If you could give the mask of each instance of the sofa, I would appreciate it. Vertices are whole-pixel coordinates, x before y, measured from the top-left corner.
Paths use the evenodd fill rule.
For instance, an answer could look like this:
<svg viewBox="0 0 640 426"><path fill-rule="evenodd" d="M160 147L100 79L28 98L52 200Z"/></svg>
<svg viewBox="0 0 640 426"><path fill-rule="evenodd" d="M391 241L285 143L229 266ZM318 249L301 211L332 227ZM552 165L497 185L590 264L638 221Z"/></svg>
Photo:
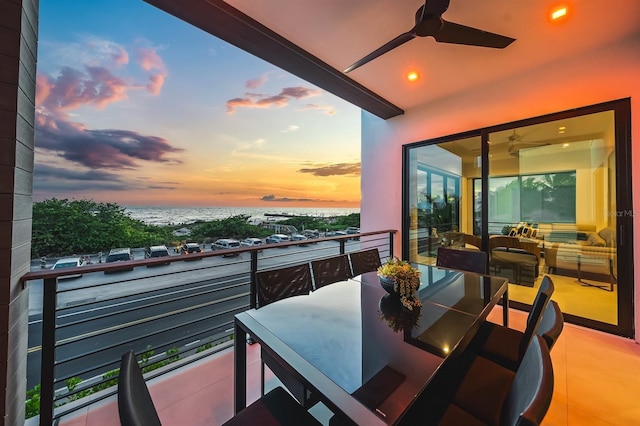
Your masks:
<svg viewBox="0 0 640 426"><path fill-rule="evenodd" d="M616 230L612 227L604 227L597 231L593 225L581 225L553 224L548 228L544 227L538 228L538 237L543 242L545 263L548 272L561 275L574 276L580 280L585 279L594 280L610 284L615 282L615 273L617 266Z"/></svg>

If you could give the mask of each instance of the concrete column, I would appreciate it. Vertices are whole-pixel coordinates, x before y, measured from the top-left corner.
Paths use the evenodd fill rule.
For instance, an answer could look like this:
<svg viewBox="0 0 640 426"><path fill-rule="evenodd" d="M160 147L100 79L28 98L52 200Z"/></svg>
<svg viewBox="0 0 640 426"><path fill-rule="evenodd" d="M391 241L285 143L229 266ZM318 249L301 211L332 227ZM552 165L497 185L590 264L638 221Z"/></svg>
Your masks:
<svg viewBox="0 0 640 426"><path fill-rule="evenodd" d="M25 409L28 317L28 291L22 288L19 278L29 271L31 242L32 195L34 145L34 132L38 13L38 0L0 0L0 425L23 425Z"/></svg>

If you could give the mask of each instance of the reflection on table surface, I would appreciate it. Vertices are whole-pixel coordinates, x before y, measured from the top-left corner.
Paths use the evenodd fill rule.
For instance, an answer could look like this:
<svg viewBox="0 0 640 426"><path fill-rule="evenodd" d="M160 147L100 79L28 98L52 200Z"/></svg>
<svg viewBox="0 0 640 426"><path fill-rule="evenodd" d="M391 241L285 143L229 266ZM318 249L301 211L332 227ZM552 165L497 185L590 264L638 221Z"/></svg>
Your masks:
<svg viewBox="0 0 640 426"><path fill-rule="evenodd" d="M319 289L308 295L291 297L246 313L278 339L343 390L367 406L388 424L393 424L428 383L445 358L456 351L458 347L486 315L484 308L496 303L500 291L506 289L506 280L499 277L488 277L424 266L419 294L423 304L414 328L398 332L382 317L381 300L388 295L381 287L376 272L364 274L347 281L335 283ZM304 371L299 372L307 378Z"/></svg>

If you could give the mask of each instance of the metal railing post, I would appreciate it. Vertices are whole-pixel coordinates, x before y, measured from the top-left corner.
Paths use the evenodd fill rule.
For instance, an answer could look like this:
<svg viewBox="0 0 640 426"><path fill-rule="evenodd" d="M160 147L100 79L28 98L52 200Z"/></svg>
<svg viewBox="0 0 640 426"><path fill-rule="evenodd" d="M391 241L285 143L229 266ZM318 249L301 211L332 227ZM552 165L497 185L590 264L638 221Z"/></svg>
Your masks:
<svg viewBox="0 0 640 426"><path fill-rule="evenodd" d="M42 426L50 426L53 422L53 415L55 391L55 359L56 325L57 285L57 278L46 278L43 283L43 307L42 340L41 371L41 391L39 424Z"/></svg>
<svg viewBox="0 0 640 426"><path fill-rule="evenodd" d="M258 249L250 252L251 256L250 267L250 303L249 305L250 309L255 309L257 305L257 293L256 274L258 266Z"/></svg>
<svg viewBox="0 0 640 426"><path fill-rule="evenodd" d="M348 239L344 238L339 241L340 245L340 254L345 254L346 250L345 251L346 241Z"/></svg>

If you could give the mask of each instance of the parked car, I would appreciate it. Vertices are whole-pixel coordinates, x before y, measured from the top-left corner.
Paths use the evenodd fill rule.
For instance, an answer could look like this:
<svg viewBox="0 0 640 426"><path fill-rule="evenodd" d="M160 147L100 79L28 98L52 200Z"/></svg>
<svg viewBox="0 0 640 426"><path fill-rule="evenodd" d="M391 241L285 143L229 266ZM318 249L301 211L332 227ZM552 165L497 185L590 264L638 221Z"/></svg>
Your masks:
<svg viewBox="0 0 640 426"><path fill-rule="evenodd" d="M134 259L133 253L130 248L117 248L115 249L111 249L105 260L106 263L110 263L124 261L129 261ZM133 267L126 269L122 270L133 270ZM104 271L105 275L106 274L113 271Z"/></svg>
<svg viewBox="0 0 640 426"><path fill-rule="evenodd" d="M307 229L307 230L302 231L302 235L310 239L315 238L319 238L320 236L320 234L318 230L311 230Z"/></svg>
<svg viewBox="0 0 640 426"><path fill-rule="evenodd" d="M223 239L219 239L215 241L212 245L212 250L225 250L229 249L240 248L241 245L239 240L234 239L230 239L227 238ZM225 254L221 257L237 256L240 254L236 252L237 253L233 253Z"/></svg>
<svg viewBox="0 0 640 426"><path fill-rule="evenodd" d="M155 246L152 246L148 247L145 251L145 258L147 258L168 257L170 255L169 252L168 248L164 245L159 245ZM165 263L167 264L170 262Z"/></svg>
<svg viewBox="0 0 640 426"><path fill-rule="evenodd" d="M200 253L202 251L198 243L193 242L184 243L181 249L181 253L186 254L196 253Z"/></svg>
<svg viewBox="0 0 640 426"><path fill-rule="evenodd" d="M67 268L72 268L82 266L86 263L84 261L81 257L70 257L68 258L62 258L57 260L51 269L53 270ZM82 274L76 274L72 275L68 275L59 277L58 279L62 279L77 278L82 277Z"/></svg>
<svg viewBox="0 0 640 426"><path fill-rule="evenodd" d="M253 247L262 245L263 243L262 239L250 237L245 239L240 242L241 246L249 247Z"/></svg>
<svg viewBox="0 0 640 426"><path fill-rule="evenodd" d="M301 234L292 234L291 237L291 241L299 241L301 242L300 245L304 245L309 243L307 237Z"/></svg>
<svg viewBox="0 0 640 426"><path fill-rule="evenodd" d="M292 241L288 235L282 234L274 234L270 236L268 236L264 241L268 244L279 243Z"/></svg>
<svg viewBox="0 0 640 426"><path fill-rule="evenodd" d="M345 229L346 234L358 234L361 232L359 227L349 227Z"/></svg>
<svg viewBox="0 0 640 426"><path fill-rule="evenodd" d="M152 258L169 256L169 252L166 246L164 245L160 245L156 246L151 246L146 250L145 255L146 258Z"/></svg>

